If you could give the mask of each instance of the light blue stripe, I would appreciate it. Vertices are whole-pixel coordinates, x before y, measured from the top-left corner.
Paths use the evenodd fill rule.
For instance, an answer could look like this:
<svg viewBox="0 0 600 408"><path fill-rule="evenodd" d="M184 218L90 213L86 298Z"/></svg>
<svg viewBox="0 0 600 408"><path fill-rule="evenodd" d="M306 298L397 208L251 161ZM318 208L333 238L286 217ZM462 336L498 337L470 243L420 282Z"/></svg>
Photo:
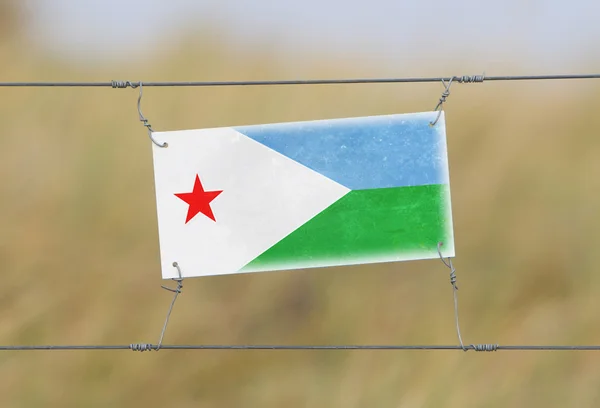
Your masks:
<svg viewBox="0 0 600 408"><path fill-rule="evenodd" d="M431 184L445 184L449 182L444 117L443 113L435 127L428 124L435 119L437 113L433 112L422 113L285 123L236 127L234 129L254 140L353 190L364 189L426 185Z"/></svg>

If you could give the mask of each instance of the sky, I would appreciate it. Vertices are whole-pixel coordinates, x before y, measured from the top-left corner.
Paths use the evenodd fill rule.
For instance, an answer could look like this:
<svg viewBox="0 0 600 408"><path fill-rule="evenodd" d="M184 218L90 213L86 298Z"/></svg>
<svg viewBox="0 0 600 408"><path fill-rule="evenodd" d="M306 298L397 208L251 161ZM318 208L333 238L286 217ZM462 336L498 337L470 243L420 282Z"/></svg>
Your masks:
<svg viewBox="0 0 600 408"><path fill-rule="evenodd" d="M499 2L480 0L293 0L22 0L33 16L30 35L40 46L64 56L74 55L89 58L122 58L152 50L154 44L172 41L172 35L183 27L219 26L246 49L262 42L274 47L291 61L315 50L346 54L357 53L378 63L405 62L438 65L443 72L445 62L475 56L478 63L474 70L501 64L507 60L522 60L523 65L544 73L565 72L582 66L581 61L586 61L589 71L599 71L597 55L600 48L600 0L507 0Z"/></svg>

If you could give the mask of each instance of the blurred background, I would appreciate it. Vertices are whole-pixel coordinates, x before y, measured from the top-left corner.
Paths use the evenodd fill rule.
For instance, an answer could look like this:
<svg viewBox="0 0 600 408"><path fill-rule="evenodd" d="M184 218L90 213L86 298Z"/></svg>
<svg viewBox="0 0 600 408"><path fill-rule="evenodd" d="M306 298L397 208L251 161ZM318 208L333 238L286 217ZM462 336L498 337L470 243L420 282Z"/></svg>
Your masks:
<svg viewBox="0 0 600 408"><path fill-rule="evenodd" d="M600 3L592 0L511 0L484 4L471 0L454 2L305 0L301 2L239 1L0 0L0 81L141 81L302 79L363 77L599 73ZM137 90L101 88L0 88L0 273L0 344L122 344L157 341L172 294L161 289L151 147L136 111ZM566 81L492 82L454 86L445 106L454 217L461 325L464 343L535 344L600 344L600 276L594 251L600 246L600 160L599 80ZM600 356L597 352L305 351L163 351L140 354L127 351L0 352L0 406L7 407L443 407L591 407L600 405ZM404 263L187 279L165 335L165 344L457 344L448 271L439 260ZM142 110L156 131L426 111L433 110L443 89L442 84L381 84L204 88L145 88Z"/></svg>

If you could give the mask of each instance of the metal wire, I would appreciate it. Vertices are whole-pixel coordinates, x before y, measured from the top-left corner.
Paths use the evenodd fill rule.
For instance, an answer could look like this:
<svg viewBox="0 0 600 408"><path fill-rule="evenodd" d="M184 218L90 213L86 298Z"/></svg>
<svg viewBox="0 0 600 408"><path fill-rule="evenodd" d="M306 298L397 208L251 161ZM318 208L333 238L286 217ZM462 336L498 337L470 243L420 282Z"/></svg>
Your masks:
<svg viewBox="0 0 600 408"><path fill-rule="evenodd" d="M539 75L491 76L475 75L471 76L429 77L385 78L326 79L304 80L270 80L248 81L187 81L143 82L146 87L201 87L224 86L251 86L274 85L307 85L330 84L364 84L387 83L410 83L447 82L451 81L462 83L469 83L489 81L511 81L534 80L556 80L579 79L600 79L600 73L596 74L573 74ZM106 82L0 82L0 87L107 87L123 89L128 87L137 88L142 82L118 81Z"/></svg>
<svg viewBox="0 0 600 408"><path fill-rule="evenodd" d="M139 84L139 94L137 102L137 107L138 111L139 119L142 122L143 126L147 128L148 135L150 139L156 146L161 147L168 147L168 144L165 142L161 144L156 141L153 136L154 131L151 126L151 125L148 121L144 116L141 110L141 102L143 94L143 87L141 81ZM125 83L120 83L122 82L117 83L114 81L112 82L116 85L123 85L119 87L124 87L128 84L134 88L138 87L133 85L128 81Z"/></svg>
<svg viewBox="0 0 600 408"><path fill-rule="evenodd" d="M456 271L454 267L450 258L448 258L448 261L444 260L441 251L441 246L443 246L443 242L439 242L437 246L438 255L445 266L450 269L450 283L453 289L454 307L455 323L457 335L459 341L460 347L465 351L469 350L464 346L463 342L460 329L458 307L458 297L457 293L458 289ZM476 345L471 345L474 347Z"/></svg>
<svg viewBox="0 0 600 408"><path fill-rule="evenodd" d="M150 351L158 351L162 349L171 350L297 350L311 351L322 350L459 350L465 352L471 350L478 352L493 352L501 350L510 351L540 351L544 350L563 351L600 351L600 345L567 346L547 345L512 345L502 346L498 344L476 344L464 345L461 337L458 319L456 272L450 259L446 262L443 257L440 249L443 243L438 243L438 253L442 261L450 270L450 282L453 288L456 325L457 333L460 345L163 345L162 342L173 306L182 288L182 278L181 271L177 263L173 263L173 267L177 267L179 278L172 279L177 282L177 288L173 289L163 286L164 289L174 292L174 297L172 301L157 345L146 343L134 343L127 345L10 345L0 346L0 351L18 351L81 350L128 350L141 352Z"/></svg>
<svg viewBox="0 0 600 408"><path fill-rule="evenodd" d="M447 99L450 94L450 89L453 79L452 77L448 83L442 80L442 84L444 85L445 89L440 98L439 101L434 110L438 112L436 119L432 122L430 122L430 125L433 126L437 123L441 115L442 111L441 109L443 104L445 103ZM480 79L476 82L482 82L484 77L481 76L476 79ZM467 82L463 76L460 81ZM469 82L474 82L473 80ZM438 251L439 253L439 248ZM440 256L441 258L441 253Z"/></svg>
<svg viewBox="0 0 600 408"><path fill-rule="evenodd" d="M177 262L173 262L172 266L177 269L178 274L178 278L171 279L177 283L177 287L174 289L162 285L161 288L174 293L174 295L167 314L160 336L158 344L155 348L157 352L162 346L162 343L169 321L173 308L178 296L181 292L183 287L183 280L180 267ZM144 350L138 350L141 351L146 351ZM143 346L140 348L144 348Z"/></svg>
<svg viewBox="0 0 600 408"><path fill-rule="evenodd" d="M455 350L464 351L460 345L162 345L160 349L181 350ZM132 344L128 345L30 345L0 346L0 351L71 350L126 350L141 351L156 350L157 345L147 344ZM487 352L496 351L600 351L600 345L573 345L569 346L553 345L509 345L481 344L463 346L468 350Z"/></svg>
<svg viewBox="0 0 600 408"><path fill-rule="evenodd" d="M177 289L165 288L175 293L170 307L157 345L146 343L136 343L125 345L27 345L0 346L0 351L66 350L129 350L142 352L161 349L180 350L451 350L489 352L502 350L509 351L539 351L543 350L562 351L600 351L600 345L574 346L540 345L514 345L503 346L496 344L479 344L463 345L458 320L456 274L450 260L446 263L440 253L441 260L451 270L450 275L454 291L454 302L457 333L461 345L328 345L324 346L314 345L161 345L173 306L182 287L181 279L174 279L178 282ZM600 74L566 74L558 75L485 76L485 75L437 77L338 79L298 80L232 81L133 82L129 81L91 82L0 82L0 87L110 87L114 89L135 88L140 87L140 95L138 99L138 111L141 120L151 136L152 128L141 113L140 104L142 92L142 85L148 87L194 87L241 86L298 85L341 84L413 83L442 82L446 87L435 110L440 109L449 94L449 87L452 82L465 83L480 83L486 81L558 80L579 79L600 79ZM155 142L151 137L152 141L159 146L166 147Z"/></svg>

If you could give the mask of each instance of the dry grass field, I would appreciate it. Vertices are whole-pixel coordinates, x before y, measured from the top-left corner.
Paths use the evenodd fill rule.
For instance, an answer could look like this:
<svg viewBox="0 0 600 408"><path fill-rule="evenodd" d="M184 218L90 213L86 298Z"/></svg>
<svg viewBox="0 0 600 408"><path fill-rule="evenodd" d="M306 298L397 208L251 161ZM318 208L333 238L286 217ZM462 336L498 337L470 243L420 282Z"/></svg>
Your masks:
<svg viewBox="0 0 600 408"><path fill-rule="evenodd" d="M137 90L41 88L0 89L0 344L120 344L156 342L172 295L161 288L150 140L136 116ZM600 245L600 154L598 84L592 81L455 84L445 108L446 112L462 332L465 343L536 344L600 344L600 277L596 252ZM108 351L0 352L0 407L437 407L600 407L600 353L589 352L316 351L164 351L154 352ZM164 343L171 344L457 344L448 271L439 260L408 263L188 279L176 305ZM166 130L424 111L433 109L442 90L441 84L222 88L146 88L142 109L156 130ZM288 78L293 74L267 48L237 55L221 40L184 41L179 49L157 53L147 61L101 65L91 68L35 51L18 32L11 31L7 20L0 23L0 80L218 80ZM368 60L359 67L332 56L296 69L305 78L371 76ZM437 75L471 73L468 62L438 67Z"/></svg>

